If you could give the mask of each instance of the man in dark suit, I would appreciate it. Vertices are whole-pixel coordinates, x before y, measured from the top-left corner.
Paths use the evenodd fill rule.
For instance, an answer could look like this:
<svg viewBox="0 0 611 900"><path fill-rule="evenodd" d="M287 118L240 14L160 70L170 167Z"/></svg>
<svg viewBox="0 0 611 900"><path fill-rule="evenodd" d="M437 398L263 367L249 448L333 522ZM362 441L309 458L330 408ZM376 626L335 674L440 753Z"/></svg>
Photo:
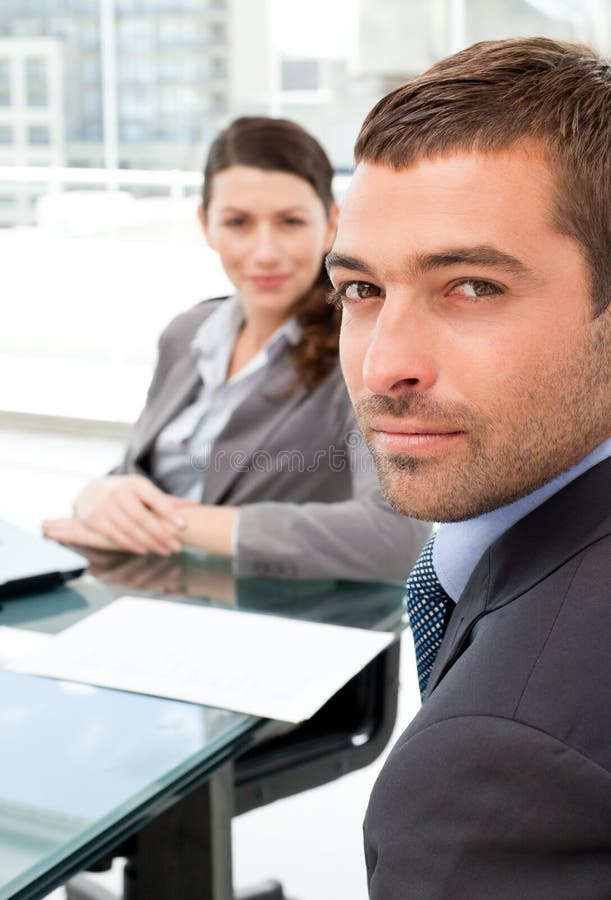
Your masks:
<svg viewBox="0 0 611 900"><path fill-rule="evenodd" d="M611 885L611 367L611 67L589 49L537 38L482 43L450 57L381 100L365 120L356 146L357 169L343 209L329 268L343 312L341 360L359 421L374 454L384 492L394 506L409 515L443 522L408 579L407 600L424 702L421 710L393 749L375 785L364 826L370 897L382 900L610 900Z"/></svg>

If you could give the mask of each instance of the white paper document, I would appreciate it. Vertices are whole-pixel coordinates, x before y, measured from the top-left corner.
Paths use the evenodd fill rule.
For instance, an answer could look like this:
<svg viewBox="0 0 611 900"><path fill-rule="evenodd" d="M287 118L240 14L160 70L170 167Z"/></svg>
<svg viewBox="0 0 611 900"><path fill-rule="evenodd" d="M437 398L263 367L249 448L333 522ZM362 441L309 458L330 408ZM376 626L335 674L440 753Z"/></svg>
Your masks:
<svg viewBox="0 0 611 900"><path fill-rule="evenodd" d="M0 667L6 666L20 657L37 651L52 639L51 635L30 630L12 627L0 626Z"/></svg>
<svg viewBox="0 0 611 900"><path fill-rule="evenodd" d="M296 723L311 717L332 695L395 639L391 634L341 626L313 623L274 616L125 596L55 636L48 644L9 665L12 670L186 701Z"/></svg>

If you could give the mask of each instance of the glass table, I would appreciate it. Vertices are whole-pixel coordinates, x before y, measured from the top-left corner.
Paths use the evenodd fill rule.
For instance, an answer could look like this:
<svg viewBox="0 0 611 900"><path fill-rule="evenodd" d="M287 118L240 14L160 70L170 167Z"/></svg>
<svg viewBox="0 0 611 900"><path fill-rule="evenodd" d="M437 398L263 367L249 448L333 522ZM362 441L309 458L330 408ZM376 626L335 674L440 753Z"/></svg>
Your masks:
<svg viewBox="0 0 611 900"><path fill-rule="evenodd" d="M138 832L141 851L138 888L132 895L148 900L197 897L225 900L231 898L231 763L259 741L279 733L288 726L229 711L112 690L0 671L0 900L32 900L43 896ZM0 600L0 624L56 633L123 594L171 597L177 602L223 604L246 610L398 632L404 627L401 587L395 584L234 579L226 562L185 552L169 560L101 554L92 556L90 573L47 592Z"/></svg>

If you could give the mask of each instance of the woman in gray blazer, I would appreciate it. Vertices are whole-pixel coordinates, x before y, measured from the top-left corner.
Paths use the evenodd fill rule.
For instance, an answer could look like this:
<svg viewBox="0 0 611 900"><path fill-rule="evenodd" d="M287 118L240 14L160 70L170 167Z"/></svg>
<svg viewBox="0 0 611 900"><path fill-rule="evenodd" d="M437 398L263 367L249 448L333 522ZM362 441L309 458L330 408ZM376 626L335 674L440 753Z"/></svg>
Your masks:
<svg viewBox="0 0 611 900"><path fill-rule="evenodd" d="M429 533L429 526L396 514L381 496L373 463L357 428L338 362L339 312L325 301L330 287L322 261L333 240L338 210L332 196L332 166L318 142L299 126L286 120L255 117L238 119L213 142L206 165L200 219L208 244L217 250L237 293L229 298L204 301L173 320L160 337L158 360L145 405L120 465L112 473L87 485L75 500L73 518L45 522L45 534L54 539L100 548L167 555L187 545L234 558L236 574L367 579L404 579Z"/></svg>

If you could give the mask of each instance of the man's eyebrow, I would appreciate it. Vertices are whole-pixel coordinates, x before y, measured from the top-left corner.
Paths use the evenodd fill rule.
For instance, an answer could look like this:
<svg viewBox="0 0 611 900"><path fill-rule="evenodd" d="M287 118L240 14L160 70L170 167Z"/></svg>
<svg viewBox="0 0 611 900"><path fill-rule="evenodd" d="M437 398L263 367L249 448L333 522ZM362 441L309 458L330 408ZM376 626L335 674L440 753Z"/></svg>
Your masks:
<svg viewBox="0 0 611 900"><path fill-rule="evenodd" d="M441 268L447 268L457 265L465 264L490 268L498 268L517 276L535 278L534 272L521 260L492 246L486 245L478 245L465 247L452 247L433 253L417 254L410 262L408 266L411 275L417 276Z"/></svg>
<svg viewBox="0 0 611 900"><path fill-rule="evenodd" d="M462 247L452 247L429 253L419 253L408 259L406 269L408 276L414 278L435 270L463 264L500 269L517 276L534 279L536 274L520 259L489 245L477 245ZM373 271L362 259L332 252L325 257L327 270L337 267L353 271L358 271L373 277Z"/></svg>
<svg viewBox="0 0 611 900"><path fill-rule="evenodd" d="M373 276L373 272L365 262L356 258L332 252L326 255L325 263L327 271L333 267L338 267L353 271L359 271L371 276Z"/></svg>

